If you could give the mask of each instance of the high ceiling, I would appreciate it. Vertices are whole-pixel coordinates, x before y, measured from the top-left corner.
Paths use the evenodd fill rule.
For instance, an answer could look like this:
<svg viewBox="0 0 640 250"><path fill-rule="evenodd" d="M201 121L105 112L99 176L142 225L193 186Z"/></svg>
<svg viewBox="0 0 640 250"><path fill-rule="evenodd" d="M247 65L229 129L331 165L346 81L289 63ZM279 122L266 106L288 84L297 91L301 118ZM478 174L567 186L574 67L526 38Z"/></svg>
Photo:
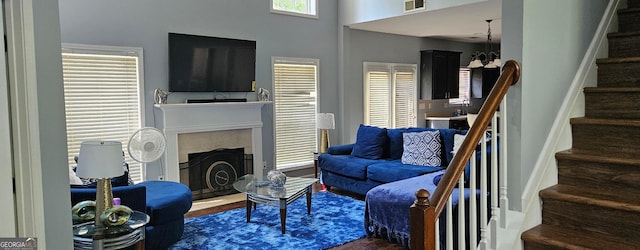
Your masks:
<svg viewBox="0 0 640 250"><path fill-rule="evenodd" d="M378 32L420 37L426 37L457 41L477 43L486 42L488 27L486 20L492 20L491 25L492 42L499 42L501 37L501 5L502 1L489 0L483 2L429 11L423 11L396 17L385 19L350 25L352 29L364 30Z"/></svg>

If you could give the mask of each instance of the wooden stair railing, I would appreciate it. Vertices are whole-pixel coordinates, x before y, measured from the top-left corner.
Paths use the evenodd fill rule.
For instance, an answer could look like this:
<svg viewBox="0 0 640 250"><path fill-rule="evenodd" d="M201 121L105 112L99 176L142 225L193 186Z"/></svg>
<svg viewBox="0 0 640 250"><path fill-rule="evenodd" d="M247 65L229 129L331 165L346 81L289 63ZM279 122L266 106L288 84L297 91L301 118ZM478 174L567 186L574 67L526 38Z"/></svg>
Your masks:
<svg viewBox="0 0 640 250"><path fill-rule="evenodd" d="M507 92L510 86L515 84L520 79L520 64L513 60L509 60L504 65L500 76L480 110L478 116L469 131L460 148L454 156L433 195L431 195L427 190L421 189L416 192L416 200L410 209L410 248L416 250L435 250L436 242L435 233L436 221L443 210L457 183L464 172L465 167L495 113Z"/></svg>

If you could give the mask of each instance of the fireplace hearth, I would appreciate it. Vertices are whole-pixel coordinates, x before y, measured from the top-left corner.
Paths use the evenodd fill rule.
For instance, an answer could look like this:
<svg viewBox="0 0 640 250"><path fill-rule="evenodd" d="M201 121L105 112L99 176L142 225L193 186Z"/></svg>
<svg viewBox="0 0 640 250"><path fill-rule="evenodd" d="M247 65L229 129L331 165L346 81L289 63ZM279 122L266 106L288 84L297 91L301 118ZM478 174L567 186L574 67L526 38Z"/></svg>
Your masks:
<svg viewBox="0 0 640 250"><path fill-rule="evenodd" d="M244 175L253 173L253 158L251 154L244 154L244 148L238 148L230 149L222 148L206 152L192 153L188 154L188 162L180 163L180 178L181 182L189 186L192 192L193 200L196 200L232 194L237 192L232 185L238 178Z"/></svg>

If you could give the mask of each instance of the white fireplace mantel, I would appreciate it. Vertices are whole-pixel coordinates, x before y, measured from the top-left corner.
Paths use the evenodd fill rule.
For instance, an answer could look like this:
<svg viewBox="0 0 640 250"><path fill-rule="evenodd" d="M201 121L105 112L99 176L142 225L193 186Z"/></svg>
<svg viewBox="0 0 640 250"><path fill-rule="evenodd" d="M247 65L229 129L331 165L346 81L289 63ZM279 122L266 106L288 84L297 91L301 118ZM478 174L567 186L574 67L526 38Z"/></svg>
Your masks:
<svg viewBox="0 0 640 250"><path fill-rule="evenodd" d="M262 149L262 124L261 109L265 104L269 104L272 102L220 102L218 103L193 103L171 104L155 104L154 107L157 128L163 131L167 142L164 156L164 163L163 170L166 180L180 182L178 152L178 134L189 133L219 131L241 129L251 129L253 160L254 173L262 173L263 154Z"/></svg>

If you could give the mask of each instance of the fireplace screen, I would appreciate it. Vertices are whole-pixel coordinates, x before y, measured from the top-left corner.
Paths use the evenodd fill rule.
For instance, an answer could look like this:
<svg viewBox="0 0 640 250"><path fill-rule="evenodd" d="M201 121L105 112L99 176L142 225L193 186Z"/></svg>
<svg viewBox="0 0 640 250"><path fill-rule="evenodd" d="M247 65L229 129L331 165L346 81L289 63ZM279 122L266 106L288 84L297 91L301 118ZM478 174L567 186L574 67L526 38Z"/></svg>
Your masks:
<svg viewBox="0 0 640 250"><path fill-rule="evenodd" d="M252 156L244 154L244 148L238 148L234 149L218 149L207 152L194 153L188 154L188 163L181 164L180 177L181 181L190 187L193 196L193 200L203 199L237 193L232 184L241 176L252 173Z"/></svg>

